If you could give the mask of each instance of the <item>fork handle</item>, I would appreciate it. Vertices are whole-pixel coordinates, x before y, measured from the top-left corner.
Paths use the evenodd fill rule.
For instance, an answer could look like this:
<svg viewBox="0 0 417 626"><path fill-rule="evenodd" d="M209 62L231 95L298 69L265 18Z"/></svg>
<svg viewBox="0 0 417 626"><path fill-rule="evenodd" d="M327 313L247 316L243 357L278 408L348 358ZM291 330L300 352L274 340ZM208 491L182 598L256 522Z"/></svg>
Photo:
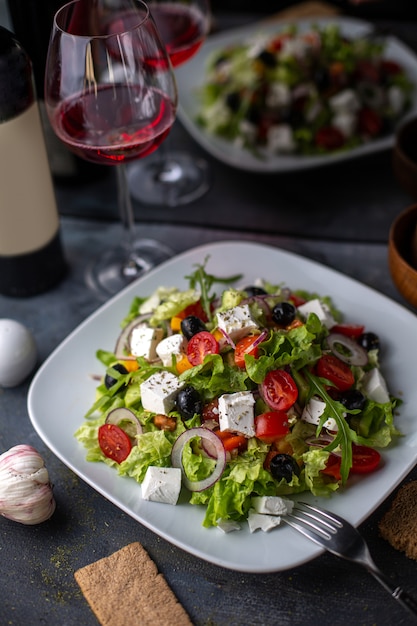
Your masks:
<svg viewBox="0 0 417 626"><path fill-rule="evenodd" d="M392 583L384 574L376 568L369 568L368 570L381 585L389 592L392 597L396 600L405 608L415 617L417 618L417 600L410 595L399 586Z"/></svg>

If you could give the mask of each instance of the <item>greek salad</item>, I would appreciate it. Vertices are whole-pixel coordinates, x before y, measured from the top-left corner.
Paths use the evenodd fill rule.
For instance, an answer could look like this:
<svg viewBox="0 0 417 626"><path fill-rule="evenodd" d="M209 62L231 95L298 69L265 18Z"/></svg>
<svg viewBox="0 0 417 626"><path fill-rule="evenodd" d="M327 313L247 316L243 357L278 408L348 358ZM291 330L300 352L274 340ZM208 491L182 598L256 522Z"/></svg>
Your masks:
<svg viewBox="0 0 417 626"><path fill-rule="evenodd" d="M328 154L351 149L392 133L396 123L410 107L413 86L405 69L395 60L387 57L384 42L378 38L346 38L338 23L312 27L303 33L294 24L272 35L261 32L243 41L220 48L210 54L208 58L204 83L197 91L198 113L196 122L209 133L229 141L261 158L278 154L312 155Z"/></svg>
<svg viewBox="0 0 417 626"><path fill-rule="evenodd" d="M348 488L351 477L379 470L384 448L400 434L393 420L399 401L390 394L379 364L380 337L357 321L344 320L329 297L259 280L255 284L239 286L242 276L217 277L206 272L206 261L188 276L188 289L161 287L147 297L135 297L118 334L113 351L97 350L97 357L104 368L96 390L96 398L75 435L86 448L88 461L108 463L122 476L131 477L141 484L142 498L176 505L179 500L206 507L203 525L230 529L234 525L273 510L275 516L289 510L290 495L308 491L317 496L330 496L335 490Z"/></svg>

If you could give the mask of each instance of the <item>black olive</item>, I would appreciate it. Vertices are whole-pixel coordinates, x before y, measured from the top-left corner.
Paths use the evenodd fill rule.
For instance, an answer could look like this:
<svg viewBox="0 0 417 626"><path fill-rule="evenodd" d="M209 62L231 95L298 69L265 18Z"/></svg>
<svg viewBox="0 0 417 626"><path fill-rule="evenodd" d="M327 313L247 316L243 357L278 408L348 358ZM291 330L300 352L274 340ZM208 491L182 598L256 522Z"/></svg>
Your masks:
<svg viewBox="0 0 417 626"><path fill-rule="evenodd" d="M277 62L276 58L273 53L270 52L266 50L264 50L258 55L258 59L267 67L272 68L276 66Z"/></svg>
<svg viewBox="0 0 417 626"><path fill-rule="evenodd" d="M181 330L183 334L187 340L191 339L193 336L199 332L207 330L206 326L202 320L196 316L192 315L185 317L181 322Z"/></svg>
<svg viewBox="0 0 417 626"><path fill-rule="evenodd" d="M200 415L202 413L203 403L199 393L195 388L190 385L187 385L178 392L176 399L176 407L182 418L186 420L191 419L196 414Z"/></svg>
<svg viewBox="0 0 417 626"><path fill-rule="evenodd" d="M116 378L109 374L106 374L104 381L105 387L108 389L118 382ZM121 363L117 363L112 366L113 369L117 371L121 374L124 375L128 373L128 371Z"/></svg>
<svg viewBox="0 0 417 626"><path fill-rule="evenodd" d="M300 472L299 466L295 459L290 455L281 453L274 456L272 458L269 465L270 471L273 477L277 480L285 479L288 484L292 479L293 474L299 476Z"/></svg>
<svg viewBox="0 0 417 626"><path fill-rule="evenodd" d="M236 113L239 109L242 101L239 92L232 92L227 95L226 100L226 104L231 111Z"/></svg>
<svg viewBox="0 0 417 626"><path fill-rule="evenodd" d="M244 290L248 296L249 297L263 295L267 295L267 293L263 288L254 286L249 286L244 288Z"/></svg>
<svg viewBox="0 0 417 626"><path fill-rule="evenodd" d="M362 411L366 403L366 399L362 392L358 390L354 389L349 389L339 394L338 399L348 410L358 410Z"/></svg>
<svg viewBox="0 0 417 626"><path fill-rule="evenodd" d="M288 302L281 302L274 306L272 313L272 318L274 322L282 326L286 326L290 324L294 321L296 314L296 308L292 303Z"/></svg>
<svg viewBox="0 0 417 626"><path fill-rule="evenodd" d="M368 351L380 348L380 341L378 335L372 332L365 332L360 335L357 340L357 343L366 350Z"/></svg>

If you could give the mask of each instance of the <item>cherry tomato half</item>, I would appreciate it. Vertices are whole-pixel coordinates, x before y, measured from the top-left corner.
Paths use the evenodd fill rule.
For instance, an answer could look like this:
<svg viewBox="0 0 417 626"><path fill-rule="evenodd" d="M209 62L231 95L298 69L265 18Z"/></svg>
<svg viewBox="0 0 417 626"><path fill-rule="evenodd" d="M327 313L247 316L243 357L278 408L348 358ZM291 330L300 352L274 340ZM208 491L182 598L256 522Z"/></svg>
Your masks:
<svg viewBox="0 0 417 626"><path fill-rule="evenodd" d="M332 354L324 354L318 361L316 365L316 372L318 376L327 379L336 386L339 390L344 391L351 388L354 383L354 376L349 366L338 358Z"/></svg>
<svg viewBox="0 0 417 626"><path fill-rule="evenodd" d="M341 323L335 325L331 328L331 332L339 333L352 338L356 338L360 336L364 331L365 326L356 324L349 324Z"/></svg>
<svg viewBox="0 0 417 626"><path fill-rule="evenodd" d="M257 359L259 351L257 345L253 345L258 339L257 335L253 336L249 336L245 337L237 342L235 349L234 358L236 366L243 369L245 368L245 354L250 354Z"/></svg>
<svg viewBox="0 0 417 626"><path fill-rule="evenodd" d="M132 448L131 442L127 434L118 426L114 424L105 424L100 426L98 432L98 441L100 448L105 456L113 460L119 464L127 458Z"/></svg>
<svg viewBox="0 0 417 626"><path fill-rule="evenodd" d="M289 433L288 416L284 411L272 411L258 415L255 419L255 436L266 443L271 443L283 437Z"/></svg>
<svg viewBox="0 0 417 626"><path fill-rule="evenodd" d="M325 149L330 151L335 150L342 147L345 142L345 138L342 132L338 128L331 126L327 126L319 129L315 136L315 142L317 146Z"/></svg>
<svg viewBox="0 0 417 626"><path fill-rule="evenodd" d="M352 466L350 470L350 474L362 474L369 473L377 469L380 463L381 457L378 451L367 446L362 445L352 444ZM340 471L341 459L338 455L331 454L328 459L326 466L322 473L333 477L337 480L341 479Z"/></svg>
<svg viewBox="0 0 417 626"><path fill-rule="evenodd" d="M187 356L190 363L194 366L202 364L206 355L219 353L219 344L213 335L207 331L201 331L193 336L189 341L187 347Z"/></svg>
<svg viewBox="0 0 417 626"><path fill-rule="evenodd" d="M298 397L298 389L294 380L290 374L287 371L280 369L269 371L261 385L261 395L270 408L276 411L286 411L294 404Z"/></svg>

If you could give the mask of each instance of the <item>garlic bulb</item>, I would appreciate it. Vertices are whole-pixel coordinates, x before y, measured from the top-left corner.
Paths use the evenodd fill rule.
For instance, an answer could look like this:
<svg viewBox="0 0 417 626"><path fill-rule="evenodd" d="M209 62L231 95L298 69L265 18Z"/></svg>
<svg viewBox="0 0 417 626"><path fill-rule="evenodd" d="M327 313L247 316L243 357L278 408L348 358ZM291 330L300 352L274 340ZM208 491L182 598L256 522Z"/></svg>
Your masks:
<svg viewBox="0 0 417 626"><path fill-rule="evenodd" d="M30 445L17 445L0 455L0 515L23 524L32 525L45 521L51 517L55 509L55 504L48 472L41 455Z"/></svg>

